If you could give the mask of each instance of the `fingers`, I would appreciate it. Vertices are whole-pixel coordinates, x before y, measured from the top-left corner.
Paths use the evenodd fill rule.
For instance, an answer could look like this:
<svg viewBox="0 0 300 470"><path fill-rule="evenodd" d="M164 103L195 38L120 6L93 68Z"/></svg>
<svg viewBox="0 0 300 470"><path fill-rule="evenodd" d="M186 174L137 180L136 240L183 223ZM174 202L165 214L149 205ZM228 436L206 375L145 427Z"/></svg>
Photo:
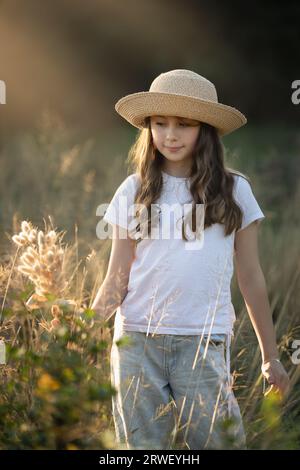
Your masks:
<svg viewBox="0 0 300 470"><path fill-rule="evenodd" d="M269 393L273 391L274 390L274 386L272 383L271 385L264 394L265 397L269 395Z"/></svg>
<svg viewBox="0 0 300 470"><path fill-rule="evenodd" d="M270 393L274 393L279 396L279 399L282 400L283 398L283 394L281 390L274 384L271 384L270 388L264 393L264 397L267 397Z"/></svg>
<svg viewBox="0 0 300 470"><path fill-rule="evenodd" d="M280 395L280 397L282 400L284 396L287 395L289 389L289 385L281 384L281 383L277 385L276 383L270 383L270 386L264 394L264 396L267 396L272 392Z"/></svg>

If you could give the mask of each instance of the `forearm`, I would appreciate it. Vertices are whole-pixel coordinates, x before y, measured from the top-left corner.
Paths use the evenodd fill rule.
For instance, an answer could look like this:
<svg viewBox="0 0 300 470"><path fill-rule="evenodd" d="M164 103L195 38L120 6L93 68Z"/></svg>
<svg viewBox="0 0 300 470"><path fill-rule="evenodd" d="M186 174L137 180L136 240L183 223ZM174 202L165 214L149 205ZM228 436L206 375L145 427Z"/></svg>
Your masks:
<svg viewBox="0 0 300 470"><path fill-rule="evenodd" d="M108 320L122 303L128 291L126 285L120 286L120 283L113 279L109 280L110 279L105 278L96 295L91 307L97 313L97 318L103 321Z"/></svg>
<svg viewBox="0 0 300 470"><path fill-rule="evenodd" d="M267 361L273 358L278 358L279 356L277 348L275 329L273 323L272 317L264 275L261 269L252 278L245 281L239 281L239 287L244 299L248 313L257 337L259 344L263 361Z"/></svg>

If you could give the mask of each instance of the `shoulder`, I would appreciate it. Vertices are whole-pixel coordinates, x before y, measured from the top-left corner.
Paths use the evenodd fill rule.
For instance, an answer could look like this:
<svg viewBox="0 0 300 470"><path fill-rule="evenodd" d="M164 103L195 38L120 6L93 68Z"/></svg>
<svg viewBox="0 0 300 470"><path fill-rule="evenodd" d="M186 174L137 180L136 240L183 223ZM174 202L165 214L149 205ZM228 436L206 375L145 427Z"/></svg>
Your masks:
<svg viewBox="0 0 300 470"><path fill-rule="evenodd" d="M137 188L140 184L140 177L138 173L134 173L128 176L128 177L130 180L132 185L133 185Z"/></svg>
<svg viewBox="0 0 300 470"><path fill-rule="evenodd" d="M246 194L252 193L252 186L250 178L246 175L235 170L236 171L230 171L234 179L233 193L236 198L243 197L243 195L248 195Z"/></svg>
<svg viewBox="0 0 300 470"><path fill-rule="evenodd" d="M138 175L137 173L133 173L133 174L128 175L121 183L117 189L117 192L120 193L126 193L126 194L135 192L138 187L139 181Z"/></svg>
<svg viewBox="0 0 300 470"><path fill-rule="evenodd" d="M128 175L126 179L123 181L127 181L129 185L130 184L136 186L138 186L140 181L140 178L138 173L133 173L129 175Z"/></svg>

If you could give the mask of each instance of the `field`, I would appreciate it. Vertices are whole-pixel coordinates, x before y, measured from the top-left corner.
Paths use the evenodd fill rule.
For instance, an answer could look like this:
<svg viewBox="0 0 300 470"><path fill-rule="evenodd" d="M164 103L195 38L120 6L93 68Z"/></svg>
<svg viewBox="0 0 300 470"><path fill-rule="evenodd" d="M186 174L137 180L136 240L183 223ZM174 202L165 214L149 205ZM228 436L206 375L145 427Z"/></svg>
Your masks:
<svg viewBox="0 0 300 470"><path fill-rule="evenodd" d="M89 307L105 275L110 249L110 241L96 239L96 206L110 200L116 188L127 175L126 154L134 136L133 132L115 130L92 137L73 135L58 118L44 114L40 127L30 134L21 134L1 143L2 170L0 174L0 295L1 321L0 338L6 343L6 364L1 364L0 401L0 449L115 449L113 420L111 414L111 396L115 392L110 383L110 353L114 317L105 326L99 322ZM261 359L257 341L235 278L232 284L232 296L237 316L234 341L231 350L232 370L234 377L234 391L240 406L247 434L248 449L298 449L300 444L299 365L291 358L296 349L292 342L300 339L300 260L299 236L300 170L299 162L300 142L299 129L286 128L282 125L277 128L246 128L224 139L227 165L250 175L255 194L266 216L260 228L259 245L261 264L265 275L281 359L290 376L292 388L284 403L278 403L273 396L263 398L262 390ZM39 270L30 268L36 256L35 248L44 258ZM32 246L32 252L23 257L26 246Z"/></svg>

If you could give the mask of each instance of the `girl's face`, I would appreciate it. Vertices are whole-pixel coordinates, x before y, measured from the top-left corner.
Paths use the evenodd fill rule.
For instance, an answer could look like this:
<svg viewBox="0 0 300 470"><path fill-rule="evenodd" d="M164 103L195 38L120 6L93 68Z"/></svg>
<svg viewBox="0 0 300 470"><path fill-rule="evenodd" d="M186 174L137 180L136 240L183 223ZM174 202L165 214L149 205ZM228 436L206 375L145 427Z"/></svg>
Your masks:
<svg viewBox="0 0 300 470"><path fill-rule="evenodd" d="M152 136L154 145L169 162L174 162L191 165L192 153L200 130L201 124L199 121L186 118L167 116L151 116L150 119Z"/></svg>

